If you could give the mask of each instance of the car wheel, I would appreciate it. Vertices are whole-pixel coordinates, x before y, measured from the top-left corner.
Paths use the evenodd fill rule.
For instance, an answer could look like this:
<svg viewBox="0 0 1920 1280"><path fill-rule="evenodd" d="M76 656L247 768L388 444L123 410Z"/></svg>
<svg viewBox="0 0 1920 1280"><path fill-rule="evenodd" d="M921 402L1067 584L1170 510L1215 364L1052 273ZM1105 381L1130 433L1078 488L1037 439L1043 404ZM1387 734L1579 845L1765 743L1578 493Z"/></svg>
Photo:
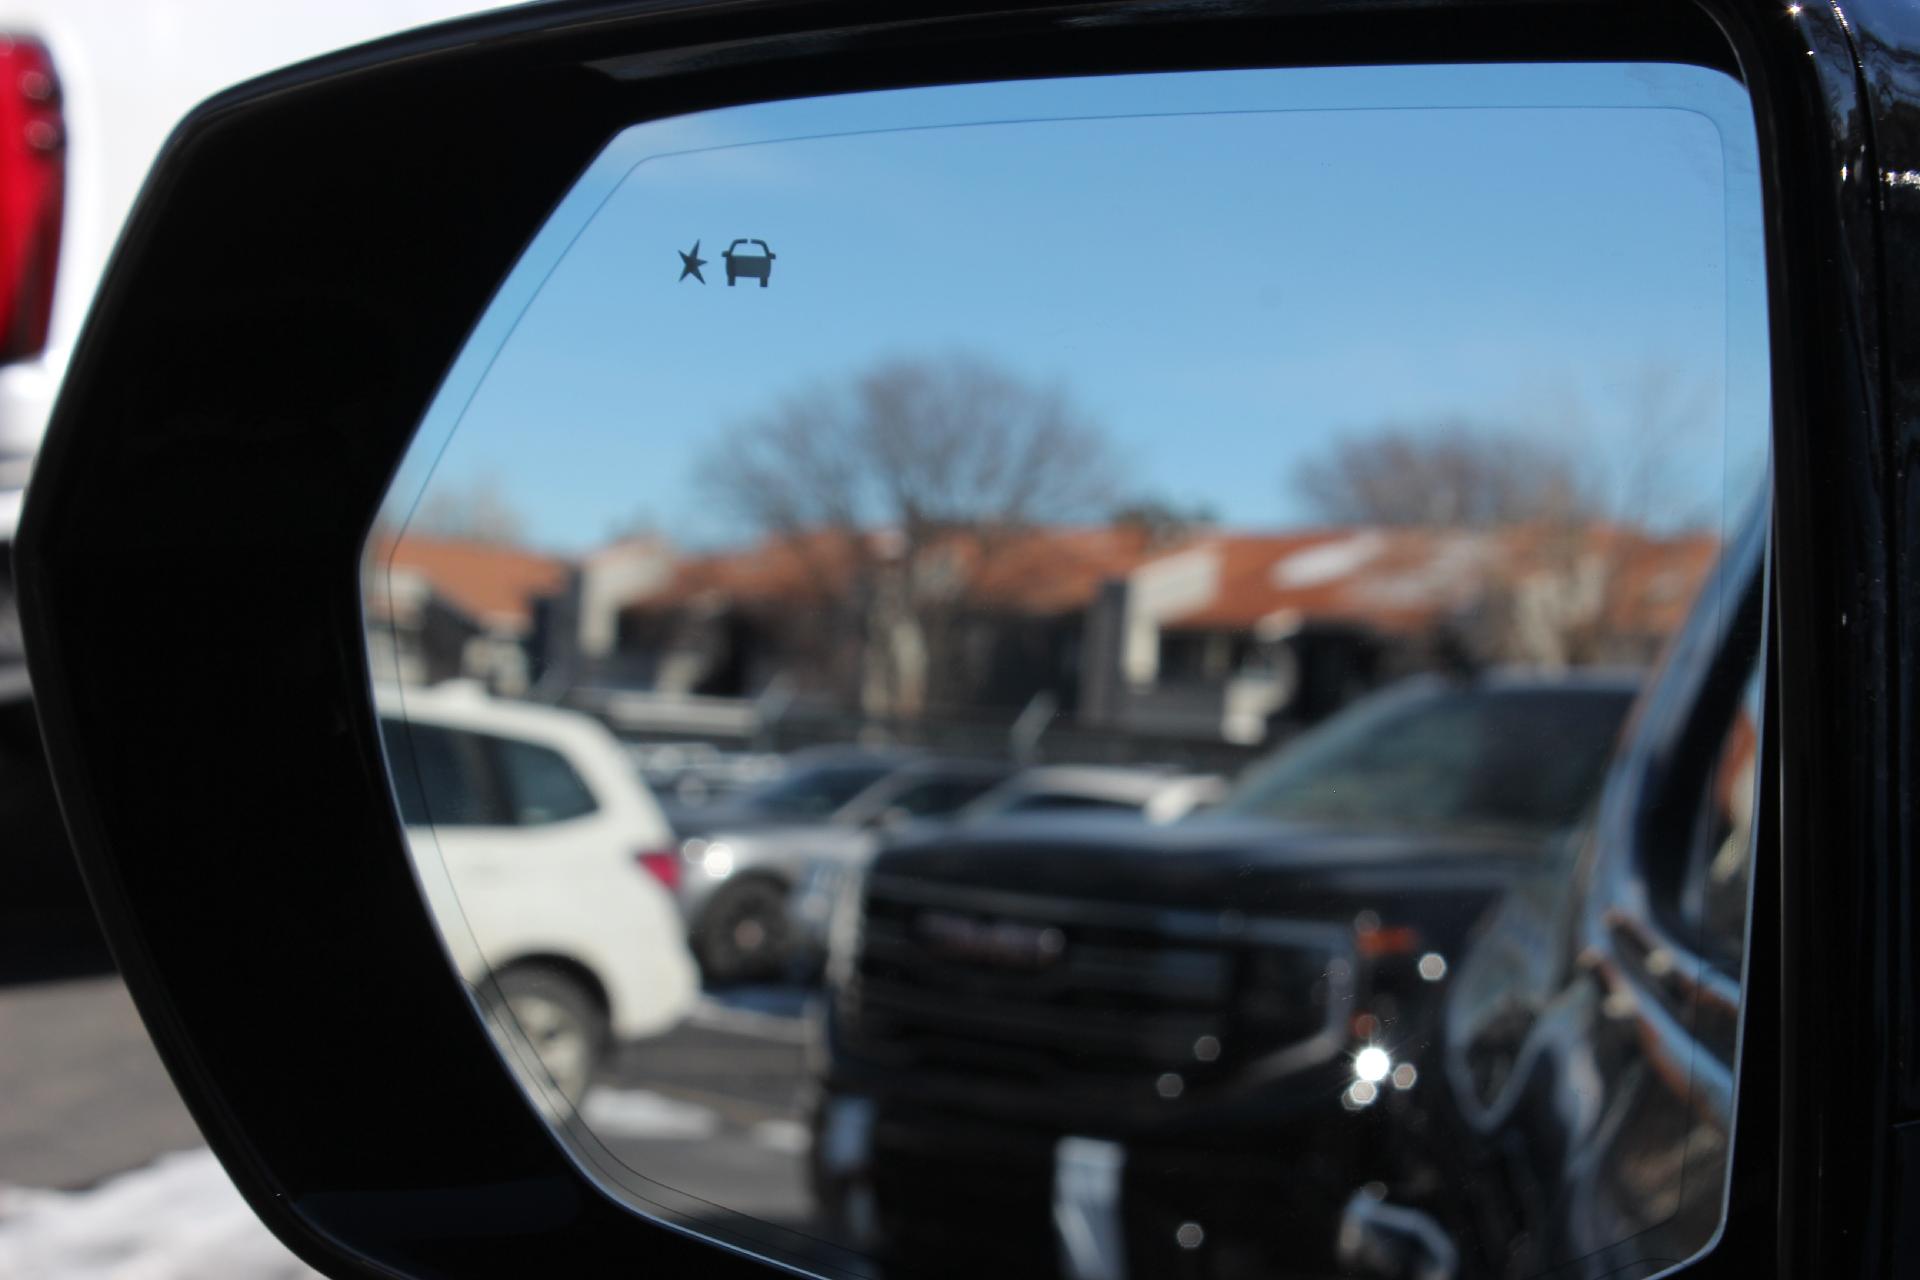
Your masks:
<svg viewBox="0 0 1920 1280"><path fill-rule="evenodd" d="M584 1094L608 1039L607 1017L593 996L579 981L565 973L546 965L525 965L501 971L494 979L495 998L533 1047L557 1089L571 1102L577 1103Z"/></svg>
<svg viewBox="0 0 1920 1280"><path fill-rule="evenodd" d="M707 983L721 985L783 977L790 953L787 891L782 885L760 877L729 884L715 895L705 911L695 941L696 955Z"/></svg>

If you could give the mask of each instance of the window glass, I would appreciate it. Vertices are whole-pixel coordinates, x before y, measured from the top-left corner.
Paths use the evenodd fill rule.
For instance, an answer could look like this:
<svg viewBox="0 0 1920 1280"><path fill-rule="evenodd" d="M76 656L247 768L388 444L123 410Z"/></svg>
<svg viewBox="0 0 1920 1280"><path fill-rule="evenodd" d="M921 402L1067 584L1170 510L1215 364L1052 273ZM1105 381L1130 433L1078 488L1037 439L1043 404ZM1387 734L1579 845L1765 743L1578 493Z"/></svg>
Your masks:
<svg viewBox="0 0 1920 1280"><path fill-rule="evenodd" d="M1754 824L1758 799L1759 735L1762 672L1756 661L1720 746L1704 800L1700 839L1696 842L1689 894L1695 904L1696 924L1708 959L1737 974L1744 950L1755 835Z"/></svg>
<svg viewBox="0 0 1920 1280"><path fill-rule="evenodd" d="M898 810L915 817L938 816L950 813L983 794L999 781L997 777L983 775L978 777L946 777L932 778L910 783L888 800L886 810Z"/></svg>
<svg viewBox="0 0 1920 1280"><path fill-rule="evenodd" d="M1540 834L1575 822L1590 799L1631 701L1631 687L1574 692L1477 691L1439 686L1388 699L1342 718L1280 752L1268 766L1255 770L1221 809L1221 813L1381 827L1500 828Z"/></svg>
<svg viewBox="0 0 1920 1280"><path fill-rule="evenodd" d="M805 817L830 815L892 770L887 765L844 765L805 768L791 776L763 787L747 796L746 807L766 814Z"/></svg>
<svg viewBox="0 0 1920 1280"><path fill-rule="evenodd" d="M403 722L381 717L380 726L391 779L403 822L409 826L425 825L430 821L407 725Z"/></svg>
<svg viewBox="0 0 1920 1280"><path fill-rule="evenodd" d="M382 726L404 822L413 825L458 826L495 825L504 820L495 797L482 744L476 735L420 723L402 724L385 719Z"/></svg>
<svg viewBox="0 0 1920 1280"><path fill-rule="evenodd" d="M591 814L598 807L591 791L570 763L560 753L546 747L518 739L494 738L492 742L504 780L513 820L522 827L558 822Z"/></svg>
<svg viewBox="0 0 1920 1280"><path fill-rule="evenodd" d="M1096 811L1119 812L1139 811L1139 806L1120 801L1093 796L1064 793L1029 793L1011 802L1004 811L1009 813L1034 812Z"/></svg>

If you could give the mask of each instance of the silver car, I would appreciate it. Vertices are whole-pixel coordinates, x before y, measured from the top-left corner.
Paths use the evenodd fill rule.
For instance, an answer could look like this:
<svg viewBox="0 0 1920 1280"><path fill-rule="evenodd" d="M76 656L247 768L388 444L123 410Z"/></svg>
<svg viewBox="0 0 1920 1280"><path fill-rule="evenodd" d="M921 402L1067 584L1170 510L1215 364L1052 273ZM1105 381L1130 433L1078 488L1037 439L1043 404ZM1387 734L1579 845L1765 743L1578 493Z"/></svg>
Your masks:
<svg viewBox="0 0 1920 1280"><path fill-rule="evenodd" d="M1007 779L1013 766L990 761L944 759L840 749L803 753L783 777L728 804L700 814L699 822L682 831L680 900L694 953L710 986L779 978L818 963L818 948L801 946L790 916L790 895L811 867L865 861L883 833L917 821L947 817Z"/></svg>
<svg viewBox="0 0 1920 1280"><path fill-rule="evenodd" d="M1227 780L1216 774L1186 774L1172 767L1062 764L1028 767L1011 776L948 816L956 823L985 822L1002 816L1068 813L1134 815L1153 823L1167 823L1219 802L1228 792ZM835 906L850 872L857 874L876 850L881 835L898 831L898 823L886 825L857 849L837 849L832 856L814 858L808 864L790 898L791 953L817 962L824 959Z"/></svg>

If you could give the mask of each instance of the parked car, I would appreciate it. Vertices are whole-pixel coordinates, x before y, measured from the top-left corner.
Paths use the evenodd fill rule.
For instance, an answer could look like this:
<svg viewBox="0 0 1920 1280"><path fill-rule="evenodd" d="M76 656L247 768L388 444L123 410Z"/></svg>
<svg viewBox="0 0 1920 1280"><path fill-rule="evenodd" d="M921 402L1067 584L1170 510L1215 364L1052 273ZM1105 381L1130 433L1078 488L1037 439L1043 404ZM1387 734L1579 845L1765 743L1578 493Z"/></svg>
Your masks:
<svg viewBox="0 0 1920 1280"><path fill-rule="evenodd" d="M772 826L790 826L828 821L872 785L920 755L907 749L828 746L803 749L790 754L777 775L714 803L691 806L669 805L666 811L676 833L684 840L705 837L718 830L733 832Z"/></svg>
<svg viewBox="0 0 1920 1280"><path fill-rule="evenodd" d="M1177 1272L1176 1227L1203 1220L1212 1250L1246 1259L1251 1273L1332 1263L1332 1231L1308 1238L1303 1224L1336 1222L1348 1190L1372 1179L1379 1152L1355 1114L1407 1112L1447 963L1505 886L1576 825L1592 802L1638 682L1624 672L1546 676L1497 670L1469 678L1416 677L1362 701L1250 770L1216 812L1166 827L1074 814L962 826L883 850L835 923L814 1171L817 1194L852 1240L881 1254L983 1267L1033 1257L1055 1238L1059 1169L1088 1162L1090 1179L1124 1147L1126 1222L1138 1230L1128 1271Z"/></svg>
<svg viewBox="0 0 1920 1280"><path fill-rule="evenodd" d="M1226 781L1215 774L1188 774L1169 768L1098 765L1041 765L1025 769L955 814L957 821L973 822L1021 814L1080 812L1133 813L1155 822L1172 821L1219 802L1227 793Z"/></svg>
<svg viewBox="0 0 1920 1280"><path fill-rule="evenodd" d="M522 1032L564 1098L580 1098L599 1059L614 1043L667 1031L689 1010L698 989L677 912L656 866L677 857L668 825L616 742L598 723L578 713L496 699L466 682L380 691L381 724L394 790L423 891L461 972L486 1004Z"/></svg>
<svg viewBox="0 0 1920 1280"><path fill-rule="evenodd" d="M702 742L629 742L624 745L630 760L661 804L671 823L677 816L690 823L701 809L726 802L743 792L780 776L788 764L782 756L768 752L730 751Z"/></svg>
<svg viewBox="0 0 1920 1280"><path fill-rule="evenodd" d="M684 864L679 894L693 949L707 982L720 985L814 971L823 955L821 931L794 927L793 894L815 868L864 864L883 834L900 831L913 823L950 815L1006 779L1013 766L995 761L855 755L834 751L821 754L742 803L742 822L715 822L682 845ZM784 823L771 816L785 811L793 815ZM856 790L851 782L864 776L868 781Z"/></svg>
<svg viewBox="0 0 1920 1280"><path fill-rule="evenodd" d="M1045 765L1025 768L948 816L955 823L980 823L1013 816L1046 813L1100 813L1137 816L1152 822L1169 822L1216 803L1226 794L1226 782L1217 775L1190 775L1168 768L1097 765ZM880 844L876 839L863 848L809 861L792 895L789 916L797 948L809 958L825 956L833 912L846 877L859 874ZM911 824L891 834L905 834L919 824Z"/></svg>
<svg viewBox="0 0 1920 1280"><path fill-rule="evenodd" d="M1735 1051L1755 841L1754 816L1763 679L1765 519L1755 518L1730 548L1698 609L1672 646L1608 778L1591 835L1531 865L1509 890L1485 933L1456 961L1440 1027L1437 1122L1428 1133L1391 1129L1387 1153L1397 1172L1349 1202L1343 1260L1358 1273L1407 1280L1442 1274L1462 1280L1527 1275L1598 1277L1620 1274L1633 1257L1685 1258L1706 1245L1719 1227L1733 1130Z"/></svg>

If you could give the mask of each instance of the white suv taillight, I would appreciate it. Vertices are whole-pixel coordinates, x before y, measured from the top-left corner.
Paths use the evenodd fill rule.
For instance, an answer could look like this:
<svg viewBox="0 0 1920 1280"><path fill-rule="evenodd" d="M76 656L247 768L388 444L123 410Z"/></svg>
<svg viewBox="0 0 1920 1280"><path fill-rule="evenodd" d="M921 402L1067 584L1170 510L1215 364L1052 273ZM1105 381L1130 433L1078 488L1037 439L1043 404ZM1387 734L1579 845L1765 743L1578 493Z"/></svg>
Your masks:
<svg viewBox="0 0 1920 1280"><path fill-rule="evenodd" d="M47 343L60 240L65 178L66 138L59 85L48 50L35 39L0 35L0 364L37 355Z"/></svg>
<svg viewBox="0 0 1920 1280"><path fill-rule="evenodd" d="M681 854L678 848L644 851L635 855L635 860L642 868L653 876L670 892L677 893L681 882Z"/></svg>

